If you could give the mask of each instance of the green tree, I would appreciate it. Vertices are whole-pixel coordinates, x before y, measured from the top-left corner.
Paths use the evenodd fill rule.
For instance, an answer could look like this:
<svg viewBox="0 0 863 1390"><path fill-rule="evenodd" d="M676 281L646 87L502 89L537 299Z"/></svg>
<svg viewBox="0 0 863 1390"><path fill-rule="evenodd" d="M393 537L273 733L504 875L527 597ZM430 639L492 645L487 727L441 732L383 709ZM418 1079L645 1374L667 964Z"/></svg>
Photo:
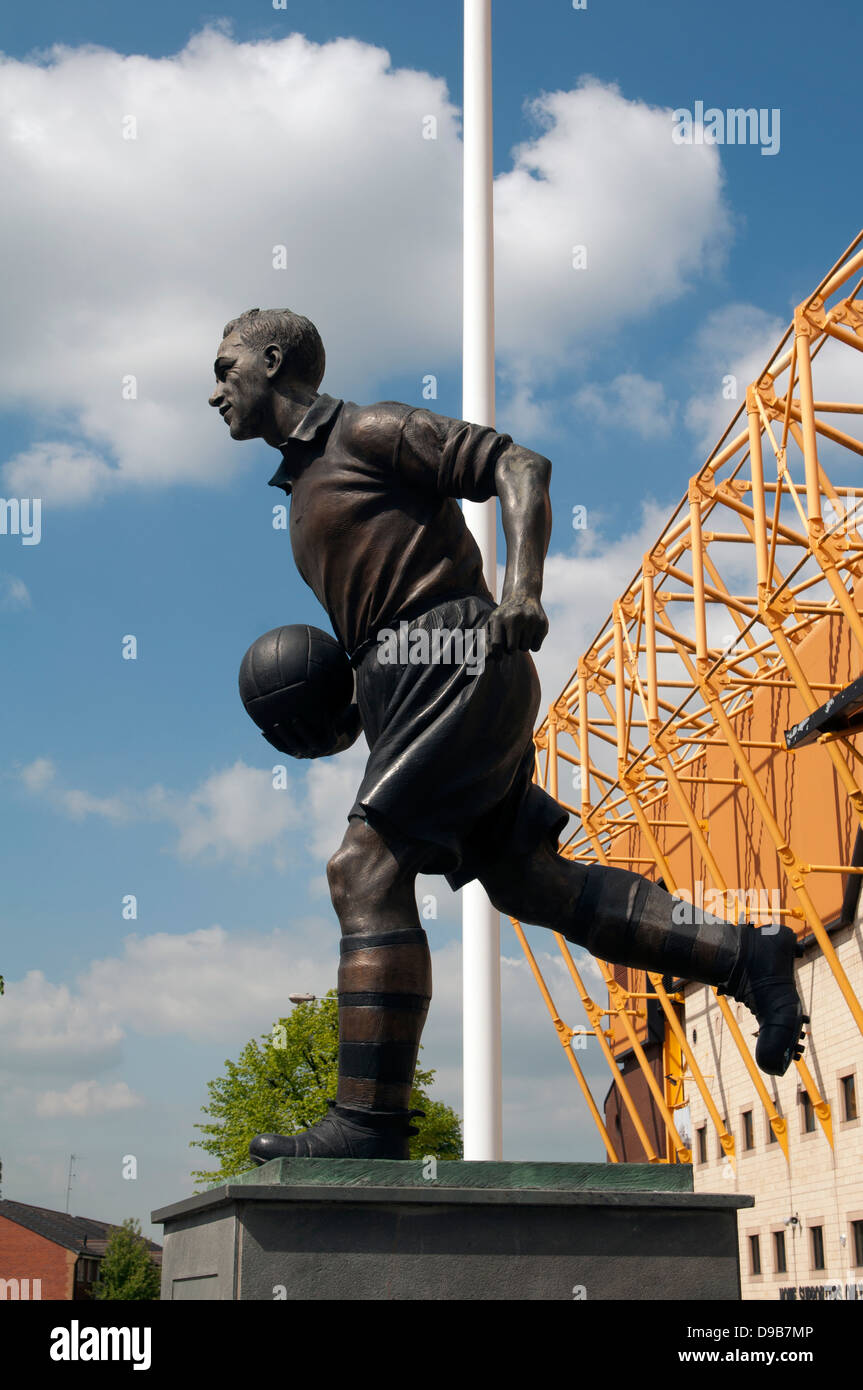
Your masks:
<svg viewBox="0 0 863 1390"><path fill-rule="evenodd" d="M100 1300L157 1300L160 1296L160 1271L154 1263L142 1234L140 1222L132 1217L113 1229L108 1239L104 1256L101 1262L99 1278L93 1289L93 1298Z"/></svg>
<svg viewBox="0 0 863 1390"><path fill-rule="evenodd" d="M210 1101L201 1111L212 1118L210 1123L195 1125L206 1137L191 1141L219 1161L216 1170L193 1172L193 1180L206 1184L219 1183L250 1169L252 1164L248 1154L249 1141L260 1132L295 1134L313 1125L327 1114L327 1099L336 1096L338 1060L338 1006L336 989L317 1001L297 1004L291 1014L275 1023L271 1034L250 1041L243 1049L237 1062L226 1060L226 1074L208 1083ZM428 1096L427 1088L433 1084L435 1072L417 1067L410 1105L425 1112L425 1117L413 1121L419 1132L410 1141L410 1157L417 1158L432 1155L440 1159L457 1159L462 1157L462 1138L459 1117L449 1106Z"/></svg>

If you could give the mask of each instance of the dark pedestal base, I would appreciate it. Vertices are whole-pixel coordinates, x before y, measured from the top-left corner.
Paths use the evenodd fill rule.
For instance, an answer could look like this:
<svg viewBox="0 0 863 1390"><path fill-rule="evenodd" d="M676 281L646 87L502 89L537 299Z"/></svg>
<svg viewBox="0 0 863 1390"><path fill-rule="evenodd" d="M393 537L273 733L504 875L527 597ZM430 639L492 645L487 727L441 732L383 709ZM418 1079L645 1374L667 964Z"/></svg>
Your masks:
<svg viewBox="0 0 863 1390"><path fill-rule="evenodd" d="M423 1162L312 1160L277 1160L210 1191L152 1213L164 1226L162 1299L269 1300L495 1300L500 1299L739 1300L737 1208L753 1205L753 1199L735 1194L693 1194L691 1169L685 1166L439 1162L433 1177Z"/></svg>

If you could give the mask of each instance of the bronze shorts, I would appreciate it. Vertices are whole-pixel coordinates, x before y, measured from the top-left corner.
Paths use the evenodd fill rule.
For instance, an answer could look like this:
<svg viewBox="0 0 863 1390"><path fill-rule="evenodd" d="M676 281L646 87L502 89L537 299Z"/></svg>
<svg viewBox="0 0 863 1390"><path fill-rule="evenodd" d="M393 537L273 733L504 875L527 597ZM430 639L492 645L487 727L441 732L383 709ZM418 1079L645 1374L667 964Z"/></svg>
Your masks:
<svg viewBox="0 0 863 1390"><path fill-rule="evenodd" d="M534 752L532 736L540 701L539 681L531 655L523 652L485 658L481 670L476 647L459 663L457 647L440 647L441 659L420 664L382 659L383 647L374 642L356 666L357 700L371 756L349 817L365 819L387 843L398 859L401 847L425 845L429 853L421 871L444 874L453 890L482 875L484 864L529 853L544 839L556 847L569 814L533 780ZM432 630L471 632L484 628L494 605L477 596L449 600L408 621L407 635L424 628L432 651Z"/></svg>

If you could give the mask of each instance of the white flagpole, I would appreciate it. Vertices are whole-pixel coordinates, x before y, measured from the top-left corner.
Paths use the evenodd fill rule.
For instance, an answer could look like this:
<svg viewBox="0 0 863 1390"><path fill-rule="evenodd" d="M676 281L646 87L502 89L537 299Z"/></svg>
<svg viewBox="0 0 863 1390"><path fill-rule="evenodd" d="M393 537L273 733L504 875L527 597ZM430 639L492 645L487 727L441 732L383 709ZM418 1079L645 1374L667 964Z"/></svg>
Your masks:
<svg viewBox="0 0 863 1390"><path fill-rule="evenodd" d="M463 418L473 423L495 426L493 227L493 141L491 38L491 0L464 0L463 193ZM469 1160L493 1160L502 1158L501 1023L500 994L500 919L477 880L463 887L463 1061L464 1157ZM494 499L484 503L463 502L466 521L482 553L485 578L492 594L496 596L496 504Z"/></svg>

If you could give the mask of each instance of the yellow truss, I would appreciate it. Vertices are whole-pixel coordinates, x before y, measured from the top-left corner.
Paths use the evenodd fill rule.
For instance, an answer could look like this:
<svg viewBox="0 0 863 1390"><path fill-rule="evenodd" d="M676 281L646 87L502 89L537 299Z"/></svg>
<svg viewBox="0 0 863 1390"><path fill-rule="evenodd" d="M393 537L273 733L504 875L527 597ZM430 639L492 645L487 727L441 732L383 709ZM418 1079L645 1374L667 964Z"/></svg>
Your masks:
<svg viewBox="0 0 863 1390"><path fill-rule="evenodd" d="M863 643L863 539L857 527L863 489L830 482L861 454L863 400L836 400L832 384L863 344L862 231L811 296L796 309L792 322L762 374L748 388L736 416L683 498L536 733L536 778L573 814L577 825L560 852L576 860L622 865L662 880L670 892L693 891L698 874L730 903L744 881L762 905L762 890L780 894L780 914L802 935L812 934L861 1033L863 1011L827 931L843 883L863 870L851 861L852 830L863 824L862 754L850 738L829 737L795 755L787 752L780 734L860 674ZM649 1162L691 1161L674 1123L685 1076L700 1091L724 1152L733 1163L735 1147L697 1063L661 975L642 976L599 962L609 995L606 1009L591 999L562 937L557 944ZM573 1031L561 1020L521 926L513 923L611 1161L620 1159L572 1050ZM632 1048L667 1132L665 1151L657 1154L614 1058ZM778 1114L727 1000L718 996L719 1008L787 1160L787 1121ZM662 1087L641 1046L646 999L656 999L666 1019ZM832 1145L830 1109L803 1059L795 1065L824 1132ZM815 823L806 785L823 793L823 815ZM578 792L571 803L560 793L560 782L570 772Z"/></svg>

